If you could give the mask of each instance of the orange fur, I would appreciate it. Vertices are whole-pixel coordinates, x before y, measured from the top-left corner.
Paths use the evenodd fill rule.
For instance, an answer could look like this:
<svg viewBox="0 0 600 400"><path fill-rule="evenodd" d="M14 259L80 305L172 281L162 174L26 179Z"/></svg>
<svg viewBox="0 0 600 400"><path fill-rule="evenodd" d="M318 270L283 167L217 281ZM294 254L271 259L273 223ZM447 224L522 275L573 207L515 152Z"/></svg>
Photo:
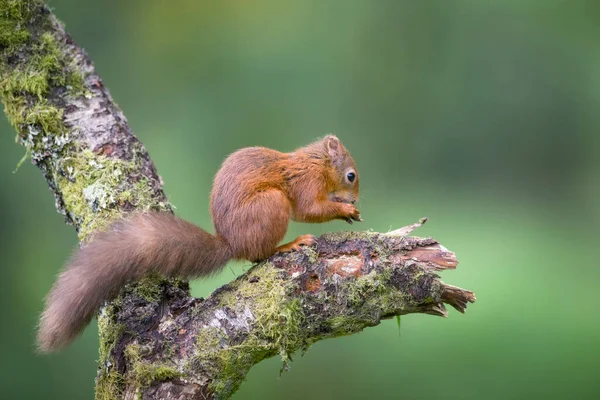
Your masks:
<svg viewBox="0 0 600 400"><path fill-rule="evenodd" d="M67 345L83 330L104 301L114 298L125 284L152 271L166 275L193 278L217 272L231 259L261 260L279 251L283 252L297 250L299 246L314 244L315 238L311 235L303 235L292 242L276 247L284 237L290 219L303 222L322 222L338 219L360 221L359 211L353 205L359 194L358 172L352 158L336 136L329 136L291 153L283 153L262 147L244 148L230 155L215 176L211 198L211 211L216 235L212 235L192 224L167 213L150 212L137 214L117 222L78 250L58 278L46 300L46 308L41 318L38 335L38 348L44 352L55 351ZM348 177L349 172L355 175L352 183Z"/></svg>

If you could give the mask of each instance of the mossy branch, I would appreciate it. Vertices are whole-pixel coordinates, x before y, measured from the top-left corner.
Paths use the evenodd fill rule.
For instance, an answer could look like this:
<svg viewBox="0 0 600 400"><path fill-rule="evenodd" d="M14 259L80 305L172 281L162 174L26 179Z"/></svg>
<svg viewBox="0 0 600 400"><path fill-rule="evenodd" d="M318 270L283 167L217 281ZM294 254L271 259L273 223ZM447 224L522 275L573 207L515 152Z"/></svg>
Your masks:
<svg viewBox="0 0 600 400"><path fill-rule="evenodd" d="M406 236L423 222L386 234L350 232L323 235L316 245L296 253L275 256L257 265L233 282L218 289L206 300L191 298L187 282L150 276L125 288L117 300L104 307L99 316L100 336L100 361L95 398L227 398L237 389L252 366L263 359L280 354L287 366L291 353L305 349L318 340L355 333L386 318L414 312L445 316L444 302L463 312L467 303L475 300L473 293L442 283L434 271L457 267L455 256L434 240ZM94 232L133 210L171 210L162 189L162 183L145 149L133 134L125 118L110 96L83 50L75 45L46 5L38 0L0 0L0 93L8 119L18 132L17 140L26 147L34 164L40 167L56 199L57 208L77 230L81 241L88 240Z"/></svg>
<svg viewBox="0 0 600 400"><path fill-rule="evenodd" d="M131 131L125 118L108 93L84 51L75 45L61 24L40 0L0 0L0 94L7 118L17 131L17 141L25 146L34 164L41 169L56 199L57 208L77 230L81 240L86 240L91 233L104 227L127 211L135 209L151 209L170 210L160 180L146 151Z"/></svg>

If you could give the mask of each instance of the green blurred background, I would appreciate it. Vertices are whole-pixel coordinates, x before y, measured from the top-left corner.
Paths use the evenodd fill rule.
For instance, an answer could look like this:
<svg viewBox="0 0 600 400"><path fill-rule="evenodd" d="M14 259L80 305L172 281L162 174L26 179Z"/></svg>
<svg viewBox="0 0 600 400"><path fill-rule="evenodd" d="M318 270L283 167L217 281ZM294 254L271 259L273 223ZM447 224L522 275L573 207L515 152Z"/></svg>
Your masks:
<svg viewBox="0 0 600 400"><path fill-rule="evenodd" d="M153 158L178 214L204 227L212 227L207 206L212 177L227 154L243 146L260 145L288 151L333 131L353 153L361 174L361 211L365 222L354 227L384 232L430 216L430 223L416 233L433 236L459 255L459 269L442 273L445 281L476 291L478 300L463 316L451 309L447 319L418 315L404 316L400 334L393 319L353 336L317 343L303 357L297 356L290 371L278 379L280 360L272 358L254 368L234 399L349 399L372 398L443 399L600 398L600 321L596 305L600 279L596 250L600 221L600 114L600 3L592 1L328 1L232 0L222 1L174 0L51 0L51 4L78 44L86 48L102 78ZM35 323L54 278L76 243L76 234L55 211L54 201L39 171L28 163L12 174L25 149L13 143L15 134L3 117L0 122L0 298L3 308L0 335L0 394L5 399L92 399L97 355L96 322L67 350L51 357L34 354ZM202 297L242 272L246 265L236 264L214 278L194 282L193 293ZM350 229L343 222L320 225L292 224L288 235Z"/></svg>

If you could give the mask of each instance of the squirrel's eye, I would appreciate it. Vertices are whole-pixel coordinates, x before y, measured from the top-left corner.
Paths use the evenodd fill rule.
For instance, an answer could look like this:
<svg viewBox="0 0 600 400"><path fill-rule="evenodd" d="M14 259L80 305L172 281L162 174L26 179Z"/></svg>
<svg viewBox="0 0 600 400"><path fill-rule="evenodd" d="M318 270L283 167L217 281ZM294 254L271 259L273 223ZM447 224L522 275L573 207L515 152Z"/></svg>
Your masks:
<svg viewBox="0 0 600 400"><path fill-rule="evenodd" d="M355 173L351 172L350 171L347 175L347 177L348 181L352 183L355 179Z"/></svg>

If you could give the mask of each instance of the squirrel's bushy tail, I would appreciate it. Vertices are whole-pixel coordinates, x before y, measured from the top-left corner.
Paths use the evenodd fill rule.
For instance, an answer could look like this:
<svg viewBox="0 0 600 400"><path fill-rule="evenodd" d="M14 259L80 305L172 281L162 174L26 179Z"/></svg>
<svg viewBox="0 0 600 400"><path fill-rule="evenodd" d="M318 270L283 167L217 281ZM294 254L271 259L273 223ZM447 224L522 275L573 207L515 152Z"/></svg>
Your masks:
<svg viewBox="0 0 600 400"><path fill-rule="evenodd" d="M129 218L117 221L106 231L97 234L92 241L79 249L73 256L63 272L61 273L46 299L46 308L41 317L37 339L39 350L43 352L55 351L67 345L85 328L104 301L114 298L125 284L151 271L157 272L167 276L194 277L214 273L224 266L231 257L231 250L223 239L208 233L196 226L169 213L150 212L141 214L136 214Z"/></svg>

